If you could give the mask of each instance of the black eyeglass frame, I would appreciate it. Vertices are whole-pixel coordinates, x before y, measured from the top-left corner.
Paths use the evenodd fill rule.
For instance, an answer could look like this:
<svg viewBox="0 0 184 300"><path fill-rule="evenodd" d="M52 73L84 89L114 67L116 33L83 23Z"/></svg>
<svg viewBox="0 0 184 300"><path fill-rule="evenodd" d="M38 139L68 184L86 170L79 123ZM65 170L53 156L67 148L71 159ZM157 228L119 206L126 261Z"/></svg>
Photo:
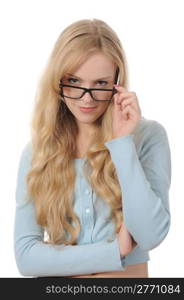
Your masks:
<svg viewBox="0 0 184 300"><path fill-rule="evenodd" d="M70 85L66 85L62 83L62 80L61 80L59 85L59 89L60 87L61 89L60 95L63 97L69 98L72 99L80 99L88 92L94 101L100 101L104 102L108 101L108 102L112 100L112 98L117 92L117 90L115 88L111 89L104 89L90 88L78 87ZM80 97L70 97L63 94L63 90L62 87L70 87L82 90L84 91ZM94 98L91 91L112 91L112 94L110 99L108 100L98 100Z"/></svg>

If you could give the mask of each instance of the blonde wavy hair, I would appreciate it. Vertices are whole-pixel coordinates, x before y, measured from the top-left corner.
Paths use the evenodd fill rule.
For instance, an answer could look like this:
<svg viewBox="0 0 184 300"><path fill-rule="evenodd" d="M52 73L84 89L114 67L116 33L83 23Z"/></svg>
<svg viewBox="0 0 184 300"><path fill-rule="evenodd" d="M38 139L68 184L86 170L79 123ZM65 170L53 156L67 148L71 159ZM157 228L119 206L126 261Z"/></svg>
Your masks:
<svg viewBox="0 0 184 300"><path fill-rule="evenodd" d="M100 52L108 56L115 64L119 71L119 83L128 89L127 63L121 43L115 32L104 21L96 19L85 19L74 22L62 31L56 42L46 65L41 75L35 97L35 104L31 124L31 145L32 149L31 168L28 173L26 179L29 194L33 200L35 204L37 223L44 227L49 237L47 243L72 245L77 244L77 240L81 227L80 221L73 208L74 198L75 172L74 159L76 155L76 137L78 133L78 128L74 117L66 105L61 99L59 85L60 80L69 72L73 72L91 55L97 52ZM104 143L112 139L112 113L113 101L111 101L103 115L96 122L97 132L88 149L84 166L85 175L94 192L111 206L111 213L108 219L115 222L115 229L117 233L123 220L121 195L121 191L116 172L115 167L111 159L109 151Z"/></svg>

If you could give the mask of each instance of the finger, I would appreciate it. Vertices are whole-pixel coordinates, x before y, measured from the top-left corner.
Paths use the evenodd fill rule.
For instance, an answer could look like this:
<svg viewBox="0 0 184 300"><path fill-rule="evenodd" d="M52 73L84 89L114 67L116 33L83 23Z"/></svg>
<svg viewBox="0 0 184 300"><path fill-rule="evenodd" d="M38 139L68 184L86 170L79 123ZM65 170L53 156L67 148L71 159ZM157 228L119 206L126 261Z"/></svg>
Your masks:
<svg viewBox="0 0 184 300"><path fill-rule="evenodd" d="M120 96L116 94L114 97L114 107L115 111L121 111L121 103L118 102L119 97Z"/></svg>
<svg viewBox="0 0 184 300"><path fill-rule="evenodd" d="M117 98L116 103L115 109L117 112L121 112L122 113L127 106L130 105L138 112L138 110L136 106L135 108L134 100L130 99L127 99L120 102L119 103Z"/></svg>
<svg viewBox="0 0 184 300"><path fill-rule="evenodd" d="M131 105L136 111L137 109L137 112L141 112L140 108L137 101L136 102L134 98L129 98L131 99L125 99L122 101L121 102L121 109L124 109L127 105Z"/></svg>
<svg viewBox="0 0 184 300"><path fill-rule="evenodd" d="M121 101L123 101L125 99L130 99L128 98L133 99L135 99L133 100L138 102L136 94L133 92L126 92L124 93L119 93L119 98L118 102Z"/></svg>
<svg viewBox="0 0 184 300"><path fill-rule="evenodd" d="M135 93L131 93L130 95L130 93L127 95L123 95L121 94L118 99L117 101L119 105L120 101L122 103L123 101L123 104L126 100L130 100L132 103L133 107L139 111L140 113L141 111L140 107L139 102ZM132 95L131 97L129 96Z"/></svg>
<svg viewBox="0 0 184 300"><path fill-rule="evenodd" d="M119 101L118 100L120 95L118 94L116 94L113 96L114 104L121 104L117 102Z"/></svg>
<svg viewBox="0 0 184 300"><path fill-rule="evenodd" d="M140 119L140 115L132 106L128 105L123 109L122 113L124 116L128 116L128 114L130 118L135 119Z"/></svg>
<svg viewBox="0 0 184 300"><path fill-rule="evenodd" d="M116 91L123 92L127 92L128 91L125 87L118 85L114 84L114 87L118 90Z"/></svg>

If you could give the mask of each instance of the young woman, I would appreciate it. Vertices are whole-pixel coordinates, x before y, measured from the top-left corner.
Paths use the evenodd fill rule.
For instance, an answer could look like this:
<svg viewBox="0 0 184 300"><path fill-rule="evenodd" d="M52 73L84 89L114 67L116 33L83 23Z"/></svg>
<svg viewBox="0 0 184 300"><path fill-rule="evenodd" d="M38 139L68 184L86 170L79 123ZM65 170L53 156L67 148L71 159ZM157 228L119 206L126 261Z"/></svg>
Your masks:
<svg viewBox="0 0 184 300"><path fill-rule="evenodd" d="M14 232L16 261L20 273L25 276L105 277L148 277L149 250L158 246L167 235L170 225L169 192L171 176L170 150L166 130L159 122L142 117L136 93L129 91L127 65L122 45L115 32L103 21L97 19L76 21L67 27L60 35L55 45L39 83L32 123L32 138L22 151L17 178L15 228Z"/></svg>

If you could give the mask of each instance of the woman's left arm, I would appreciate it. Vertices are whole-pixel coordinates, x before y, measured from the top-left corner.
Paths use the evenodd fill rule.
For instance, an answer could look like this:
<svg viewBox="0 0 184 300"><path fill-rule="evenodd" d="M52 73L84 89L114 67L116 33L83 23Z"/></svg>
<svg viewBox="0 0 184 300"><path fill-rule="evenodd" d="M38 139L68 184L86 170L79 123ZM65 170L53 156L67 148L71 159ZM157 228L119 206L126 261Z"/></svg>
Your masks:
<svg viewBox="0 0 184 300"><path fill-rule="evenodd" d="M120 96L116 95L114 111L114 138L110 141L106 142L105 144L109 151L113 162L115 166L122 193L122 202L124 221L127 229L137 244L144 250L151 250L160 244L166 236L170 227L169 191L171 180L171 157L168 139L166 131L162 125L156 121L152 121L146 130L147 137L138 157L133 137L133 131L141 119L141 115L137 100L134 93L129 93L129 98L125 89L120 87L119 90L121 90ZM123 102L125 106L122 108Z"/></svg>

